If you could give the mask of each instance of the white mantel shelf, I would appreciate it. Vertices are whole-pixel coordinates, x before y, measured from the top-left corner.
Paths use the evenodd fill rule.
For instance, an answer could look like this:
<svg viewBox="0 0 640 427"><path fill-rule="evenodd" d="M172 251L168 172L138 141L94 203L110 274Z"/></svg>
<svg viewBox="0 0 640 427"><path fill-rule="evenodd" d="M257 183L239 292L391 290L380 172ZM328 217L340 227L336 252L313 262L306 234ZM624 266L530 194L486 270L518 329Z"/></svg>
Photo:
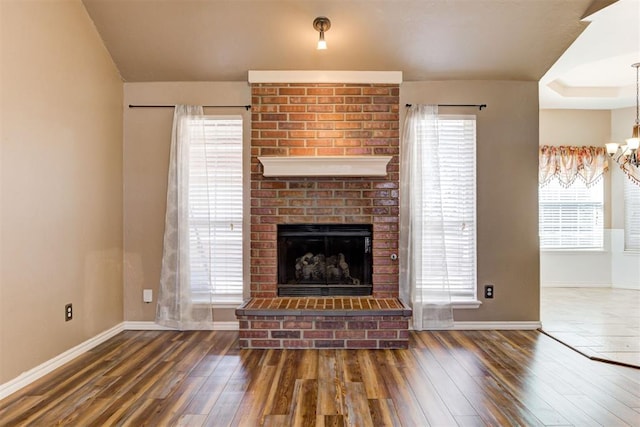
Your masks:
<svg viewBox="0 0 640 427"><path fill-rule="evenodd" d="M368 155L364 156L290 156L286 157L276 156L266 156L257 158L263 165L263 176L268 177L382 177L387 175L387 165L393 156L381 156Z"/></svg>

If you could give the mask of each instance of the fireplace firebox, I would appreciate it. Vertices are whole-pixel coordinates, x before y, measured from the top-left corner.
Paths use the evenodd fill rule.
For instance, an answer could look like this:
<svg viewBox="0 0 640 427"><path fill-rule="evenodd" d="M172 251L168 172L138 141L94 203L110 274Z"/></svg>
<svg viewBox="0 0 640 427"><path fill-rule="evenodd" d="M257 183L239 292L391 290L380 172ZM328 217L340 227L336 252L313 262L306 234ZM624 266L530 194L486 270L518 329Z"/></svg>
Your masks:
<svg viewBox="0 0 640 427"><path fill-rule="evenodd" d="M278 296L363 296L372 294L372 226L368 224L280 224L277 229L278 245Z"/></svg>

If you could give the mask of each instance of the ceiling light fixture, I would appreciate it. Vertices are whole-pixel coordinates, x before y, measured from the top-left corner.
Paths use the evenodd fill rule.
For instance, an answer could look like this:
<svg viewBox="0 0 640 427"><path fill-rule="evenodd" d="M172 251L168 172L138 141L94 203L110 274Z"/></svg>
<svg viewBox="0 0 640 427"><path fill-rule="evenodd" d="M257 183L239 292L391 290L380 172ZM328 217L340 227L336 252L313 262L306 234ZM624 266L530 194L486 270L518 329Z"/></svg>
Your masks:
<svg viewBox="0 0 640 427"><path fill-rule="evenodd" d="M329 19L325 17L316 17L313 22L313 28L320 32L319 39L317 45L317 50L327 50L327 45L324 36L325 31L329 30L331 26L331 23Z"/></svg>
<svg viewBox="0 0 640 427"><path fill-rule="evenodd" d="M621 146L617 143L609 143L605 144L607 149L608 154L612 157L620 150L620 154L616 157L616 161L623 164L628 162L636 167L640 167L640 156L639 152L640 140L640 62L631 65L636 69L636 116L631 138L626 139L626 144Z"/></svg>

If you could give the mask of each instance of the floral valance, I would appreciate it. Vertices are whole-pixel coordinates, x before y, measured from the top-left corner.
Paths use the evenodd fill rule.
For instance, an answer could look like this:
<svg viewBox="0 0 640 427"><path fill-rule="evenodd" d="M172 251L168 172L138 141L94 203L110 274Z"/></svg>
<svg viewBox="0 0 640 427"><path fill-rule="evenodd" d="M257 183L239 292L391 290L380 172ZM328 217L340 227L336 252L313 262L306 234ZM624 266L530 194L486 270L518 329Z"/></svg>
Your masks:
<svg viewBox="0 0 640 427"><path fill-rule="evenodd" d="M589 186L597 182L608 169L608 156L605 147L579 146L545 146L539 147L539 181L540 185L546 185L552 178L556 177L561 185L566 186L570 186L578 177L582 180Z"/></svg>

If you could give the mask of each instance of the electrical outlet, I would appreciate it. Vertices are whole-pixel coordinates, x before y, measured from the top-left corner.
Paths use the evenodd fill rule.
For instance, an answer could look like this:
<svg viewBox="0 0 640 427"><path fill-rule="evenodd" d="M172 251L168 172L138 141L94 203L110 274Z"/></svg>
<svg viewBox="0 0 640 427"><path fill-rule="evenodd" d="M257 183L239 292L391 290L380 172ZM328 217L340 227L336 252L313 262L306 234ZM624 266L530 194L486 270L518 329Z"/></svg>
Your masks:
<svg viewBox="0 0 640 427"><path fill-rule="evenodd" d="M65 305L65 321L69 321L72 320L73 316L73 312L72 305L71 303Z"/></svg>
<svg viewBox="0 0 640 427"><path fill-rule="evenodd" d="M494 298L494 285L492 284L488 284L484 286L484 296L486 299L490 299Z"/></svg>

